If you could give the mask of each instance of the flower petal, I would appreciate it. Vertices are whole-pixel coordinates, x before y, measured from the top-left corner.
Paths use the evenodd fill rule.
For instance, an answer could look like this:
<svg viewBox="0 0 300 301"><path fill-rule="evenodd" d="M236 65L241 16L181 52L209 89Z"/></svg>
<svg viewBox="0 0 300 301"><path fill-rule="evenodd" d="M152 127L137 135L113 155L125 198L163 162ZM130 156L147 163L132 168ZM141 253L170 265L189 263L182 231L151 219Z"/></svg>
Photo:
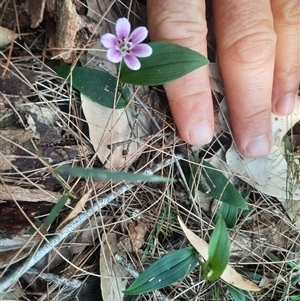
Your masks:
<svg viewBox="0 0 300 301"><path fill-rule="evenodd" d="M127 39L130 33L131 27L131 25L129 21L125 18L121 18L117 20L116 25L116 32L117 38L123 40L123 39Z"/></svg>
<svg viewBox="0 0 300 301"><path fill-rule="evenodd" d="M102 35L100 42L101 40L102 45L106 48L115 48L117 44L117 37L114 35L109 33Z"/></svg>
<svg viewBox="0 0 300 301"><path fill-rule="evenodd" d="M114 63L119 63L122 59L122 54L119 50L114 48L110 48L107 52L107 56L108 60Z"/></svg>
<svg viewBox="0 0 300 301"><path fill-rule="evenodd" d="M129 68L133 70L137 70L140 69L141 65L138 59L133 55L127 55L124 57L124 61L125 63L128 67Z"/></svg>
<svg viewBox="0 0 300 301"><path fill-rule="evenodd" d="M134 46L131 50L131 54L137 57L147 57L151 55L153 51L151 47L149 45L145 44L141 43L143 44L134 45Z"/></svg>
<svg viewBox="0 0 300 301"><path fill-rule="evenodd" d="M139 27L134 30L133 31L130 35L128 39L130 39L128 40L134 44L138 44L142 42L147 37L148 33L148 32L147 28L142 26L143 27Z"/></svg>

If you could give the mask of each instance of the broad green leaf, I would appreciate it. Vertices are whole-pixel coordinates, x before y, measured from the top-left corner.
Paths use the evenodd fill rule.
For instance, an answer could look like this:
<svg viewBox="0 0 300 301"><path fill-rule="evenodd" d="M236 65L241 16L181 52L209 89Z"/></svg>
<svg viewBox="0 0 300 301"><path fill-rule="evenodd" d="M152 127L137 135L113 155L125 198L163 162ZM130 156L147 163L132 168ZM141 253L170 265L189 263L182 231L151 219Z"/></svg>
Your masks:
<svg viewBox="0 0 300 301"><path fill-rule="evenodd" d="M58 66L53 68L60 76L66 79L75 88L87 96L94 101L106 107L119 109L124 108L127 104L128 100L123 97L127 94L122 93L118 93L116 100L116 106L114 106L115 95L117 86L117 78L107 72L100 70L88 68L80 67L74 67L71 74L71 70L70 66ZM125 88L125 92L127 92L128 88Z"/></svg>
<svg viewBox="0 0 300 301"><path fill-rule="evenodd" d="M289 297L290 301L300 301L300 295L294 295Z"/></svg>
<svg viewBox="0 0 300 301"><path fill-rule="evenodd" d="M219 209L217 217L222 216L224 220L227 227L228 228L233 228L235 225L237 221L238 208L237 207L227 203L223 202L222 203Z"/></svg>
<svg viewBox="0 0 300 301"><path fill-rule="evenodd" d="M60 174L66 174L71 175L76 177L89 178L109 180L117 180L124 181L122 180L141 182L141 181L156 182L170 182L173 180L168 178L152 175L149 176L142 174L137 173L135 174L127 172L116 172L108 170L96 168L85 168L66 166L61 166L54 170Z"/></svg>
<svg viewBox="0 0 300 301"><path fill-rule="evenodd" d="M246 297L244 292L240 289L235 288L229 285L227 285L227 288L230 294L234 300L235 301L246 301Z"/></svg>
<svg viewBox="0 0 300 301"><path fill-rule="evenodd" d="M221 276L225 269L227 265L229 260L230 248L230 243L226 225L221 215L220 216L215 228L212 233L208 248L208 258L203 267L203 277L208 280L216 280Z"/></svg>
<svg viewBox="0 0 300 301"><path fill-rule="evenodd" d="M120 77L120 82L138 85L158 85L167 83L179 78L198 68L208 64L209 62L207 58L197 52L187 48L177 45L165 42L152 42L148 44L152 47L153 51L152 55L146 58L139 58L142 67L137 71L133 71L127 67L124 63L122 63Z"/></svg>
<svg viewBox="0 0 300 301"><path fill-rule="evenodd" d="M202 164L201 175L199 175L199 164L201 161L196 156L195 163L180 162L188 182L193 193L195 188L208 196L219 200L223 202L242 209L249 209L244 199L241 195L228 179L223 175L221 171L217 170L213 165L202 159ZM196 182L198 184L196 188L194 184Z"/></svg>
<svg viewBox="0 0 300 301"><path fill-rule="evenodd" d="M218 170L214 166L207 162L208 161L202 160L203 168L201 175L204 181L200 181L198 188L198 190L208 195L209 196L219 200L223 202L234 206L238 208L245 209L249 209L244 199L237 190L227 178Z"/></svg>
<svg viewBox="0 0 300 301"><path fill-rule="evenodd" d="M185 276L192 272L198 262L198 254L196 250L192 247L188 247L180 250L175 251L162 257L145 270L131 285L131 286L124 291L124 294L129 295L136 295L153 291L170 285L175 282L179 281Z"/></svg>

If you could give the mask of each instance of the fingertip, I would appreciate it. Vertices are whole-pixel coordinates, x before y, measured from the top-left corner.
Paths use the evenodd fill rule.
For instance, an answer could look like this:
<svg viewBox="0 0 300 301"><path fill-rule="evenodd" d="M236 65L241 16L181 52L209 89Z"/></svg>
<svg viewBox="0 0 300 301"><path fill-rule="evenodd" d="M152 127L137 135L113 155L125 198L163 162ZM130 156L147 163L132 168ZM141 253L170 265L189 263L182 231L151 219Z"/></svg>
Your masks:
<svg viewBox="0 0 300 301"><path fill-rule="evenodd" d="M269 135L264 134L256 137L252 139L247 143L246 148L242 151L246 157L253 158L259 158L268 155L271 149L271 143Z"/></svg>
<svg viewBox="0 0 300 301"><path fill-rule="evenodd" d="M189 144L200 147L201 146L207 144L212 140L213 136L213 131L214 131L212 123L208 120L204 120L196 123L188 130L187 140Z"/></svg>
<svg viewBox="0 0 300 301"><path fill-rule="evenodd" d="M198 69L191 73L165 86L165 89L167 94L172 115L180 136L186 143L196 146L201 146L210 142L213 137L214 129L214 120L212 98L207 70L207 68Z"/></svg>
<svg viewBox="0 0 300 301"><path fill-rule="evenodd" d="M277 100L273 101L273 113L277 115L287 115L293 112L296 99L296 93L292 92L291 92L279 97Z"/></svg>

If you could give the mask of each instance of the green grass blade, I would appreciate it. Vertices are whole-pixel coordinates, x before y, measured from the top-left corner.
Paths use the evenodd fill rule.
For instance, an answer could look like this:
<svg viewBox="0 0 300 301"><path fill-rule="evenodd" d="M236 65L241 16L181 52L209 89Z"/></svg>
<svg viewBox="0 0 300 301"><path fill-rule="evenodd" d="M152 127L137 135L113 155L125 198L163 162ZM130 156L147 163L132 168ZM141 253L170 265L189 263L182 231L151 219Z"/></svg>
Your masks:
<svg viewBox="0 0 300 301"><path fill-rule="evenodd" d="M41 224L40 231L41 233L46 234L51 225L56 218L59 214L62 208L63 208L67 201L69 197L69 195L67 194L63 194L56 204L54 206L49 214L46 218L42 225Z"/></svg>
<svg viewBox="0 0 300 301"><path fill-rule="evenodd" d="M145 181L152 182L171 182L174 180L167 178L153 175L149 176L143 174L137 173L135 174L127 172L117 172L103 169L95 168L84 168L68 166L63 166L59 167L54 171L60 174L66 174L71 175L76 177L87 178L99 179L108 180L116 180L123 181L123 180L135 182L141 182Z"/></svg>

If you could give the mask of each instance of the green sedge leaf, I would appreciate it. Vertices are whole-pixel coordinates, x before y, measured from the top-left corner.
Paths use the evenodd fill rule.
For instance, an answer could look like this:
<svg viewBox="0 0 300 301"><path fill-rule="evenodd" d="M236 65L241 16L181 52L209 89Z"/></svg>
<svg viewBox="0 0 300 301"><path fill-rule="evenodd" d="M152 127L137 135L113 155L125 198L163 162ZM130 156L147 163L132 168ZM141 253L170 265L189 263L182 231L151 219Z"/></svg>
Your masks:
<svg viewBox="0 0 300 301"><path fill-rule="evenodd" d="M300 301L300 295L294 295L289 297L290 301Z"/></svg>
<svg viewBox="0 0 300 301"><path fill-rule="evenodd" d="M122 180L131 181L135 181L139 182L143 181L154 182L172 182L172 179L167 178L153 175L149 176L137 173L135 174L127 172L116 172L108 170L96 168L84 168L68 166L61 166L54 170L60 174L66 174L71 175L76 177L89 178L108 180L117 180L124 181Z"/></svg>
<svg viewBox="0 0 300 301"><path fill-rule="evenodd" d="M229 285L227 285L227 289L230 294L234 300L235 301L246 301L246 297L244 292L240 289L233 287Z"/></svg>
<svg viewBox="0 0 300 301"><path fill-rule="evenodd" d="M40 228L40 232L44 234L47 233L48 230L55 219L59 214L62 208L63 208L67 201L69 196L67 194L63 194L61 197L54 206L51 211L49 215L48 215L43 223Z"/></svg>
<svg viewBox="0 0 300 301"><path fill-rule="evenodd" d="M146 58L139 58L142 67L137 71L133 71L127 67L124 63L122 63L120 77L120 82L138 85L146 85L151 86L164 84L170 82L183 76L198 68L208 64L209 62L207 58L197 52L187 48L177 45L165 42L152 42L148 44L152 47L153 52L152 55Z"/></svg>
<svg viewBox="0 0 300 301"><path fill-rule="evenodd" d="M36 229L37 227L37 229L40 228L41 224L42 226L42 222L39 220L41 219L35 218L35 223L34 221L35 227L35 228L33 227L32 227L27 231L24 233L27 235L31 235L29 236L35 235L36 231L37 233Z"/></svg>
<svg viewBox="0 0 300 301"><path fill-rule="evenodd" d="M71 69L70 66L58 66L53 68L60 76L66 79L75 88L82 93L87 96L94 101L106 107L119 109L124 108L127 104L128 100L123 98L124 94L121 96L122 93L118 93L116 100L116 105L114 104L117 85L117 78L107 72L100 70L88 68L80 67L74 67L71 73Z"/></svg>
<svg viewBox="0 0 300 301"><path fill-rule="evenodd" d="M234 206L238 208L245 209L249 209L244 199L237 190L227 178L218 170L214 166L207 162L208 161L203 160L202 162L203 166L203 170L201 175L204 181L200 181L198 188L198 190L208 195L209 196L219 200L223 202Z"/></svg>
<svg viewBox="0 0 300 301"><path fill-rule="evenodd" d="M175 251L164 256L158 260L145 270L124 292L124 294L129 295L136 295L153 291L167 286L182 279L185 276L192 272L198 263L198 254L196 250L192 247L188 247L180 250Z"/></svg>
<svg viewBox="0 0 300 301"><path fill-rule="evenodd" d="M233 228L235 225L237 221L238 208L237 207L227 203L223 202L222 203L219 209L217 217L222 216L224 220L227 227L228 228Z"/></svg>
<svg viewBox="0 0 300 301"><path fill-rule="evenodd" d="M217 280L221 276L225 269L227 265L229 260L230 248L230 243L229 236L227 230L226 225L221 215L220 216L215 228L212 233L208 248L208 258L203 267L203 277L208 280Z"/></svg>

